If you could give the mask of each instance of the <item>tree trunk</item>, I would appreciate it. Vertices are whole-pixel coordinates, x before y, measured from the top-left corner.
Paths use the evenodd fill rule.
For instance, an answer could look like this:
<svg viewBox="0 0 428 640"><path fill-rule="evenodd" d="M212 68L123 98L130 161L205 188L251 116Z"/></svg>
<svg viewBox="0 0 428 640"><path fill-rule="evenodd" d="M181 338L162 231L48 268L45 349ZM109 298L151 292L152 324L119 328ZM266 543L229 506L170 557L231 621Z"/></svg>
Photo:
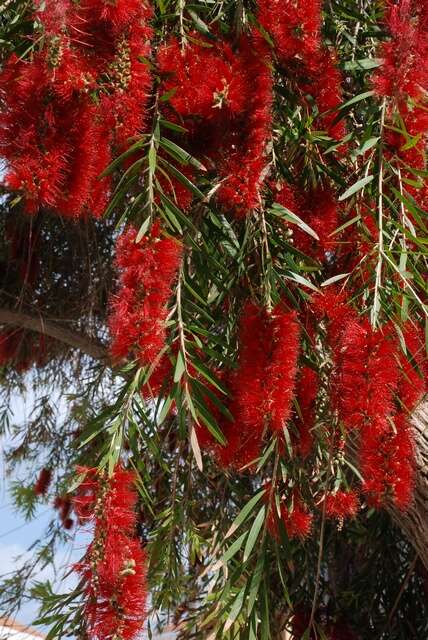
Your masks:
<svg viewBox="0 0 428 640"><path fill-rule="evenodd" d="M389 511L393 519L416 549L424 565L428 570L428 400L421 404L412 417L415 446L416 467L414 497L412 504L405 513L390 506Z"/></svg>

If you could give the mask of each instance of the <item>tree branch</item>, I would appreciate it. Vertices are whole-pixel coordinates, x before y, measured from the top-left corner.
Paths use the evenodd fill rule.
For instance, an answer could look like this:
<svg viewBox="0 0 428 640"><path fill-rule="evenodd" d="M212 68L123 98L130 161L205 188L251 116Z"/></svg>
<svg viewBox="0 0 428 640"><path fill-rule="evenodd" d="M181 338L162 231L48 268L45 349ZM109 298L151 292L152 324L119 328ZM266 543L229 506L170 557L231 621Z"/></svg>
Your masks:
<svg viewBox="0 0 428 640"><path fill-rule="evenodd" d="M51 321L47 320L42 317L36 317L17 311L6 309L0 309L0 325L10 325L43 334L79 350L93 358L107 361L108 357L107 349L100 343L73 331L64 328Z"/></svg>

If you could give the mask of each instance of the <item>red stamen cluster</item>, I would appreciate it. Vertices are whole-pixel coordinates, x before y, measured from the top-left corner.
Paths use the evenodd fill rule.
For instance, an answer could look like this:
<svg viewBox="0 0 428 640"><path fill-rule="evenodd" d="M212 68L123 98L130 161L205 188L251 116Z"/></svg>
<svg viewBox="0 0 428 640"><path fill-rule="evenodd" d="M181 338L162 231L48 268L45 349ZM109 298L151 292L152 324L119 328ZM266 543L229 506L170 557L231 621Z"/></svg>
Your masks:
<svg viewBox="0 0 428 640"><path fill-rule="evenodd" d="M325 129L332 138L339 140L344 136L345 131L343 121L333 122L337 116L337 109L341 103L341 75L336 66L335 55L321 44L321 1L315 0L308 2L289 0L258 0L258 10L257 17L260 24L273 40L275 54L291 76L297 78L305 91L312 95L320 113L319 126Z"/></svg>
<svg viewBox="0 0 428 640"><path fill-rule="evenodd" d="M51 483L52 477L52 470L48 468L44 467L40 472L37 480L34 486L34 493L38 496L44 496L47 492Z"/></svg>
<svg viewBox="0 0 428 640"><path fill-rule="evenodd" d="M169 102L174 111L173 117L184 123L190 132L189 144L194 153L203 152L211 163L215 164L221 183L216 195L224 208L234 210L237 215L244 215L259 205L261 200L261 189L267 166L265 152L271 126L272 80L266 48L249 36L241 38L237 50L233 51L228 43L220 39L215 43L197 34L198 44L194 42L183 49L175 37L160 48L158 56L159 69L164 78L163 87L165 93L172 93Z"/></svg>
<svg viewBox="0 0 428 640"><path fill-rule="evenodd" d="M424 376L425 364L421 339L410 330L405 330L405 338L416 355L413 362L401 352L398 337L388 326L382 330L373 331L367 320L359 320L340 296L332 291L315 300L314 308L329 319L329 341L335 365L331 382L331 402L345 428L359 431L360 465L365 480L363 487L371 502L379 506L389 495L400 508L406 508L410 502L413 480L414 456L410 429L408 423L408 414L421 398L425 388ZM400 374L399 362L403 362Z"/></svg>
<svg viewBox="0 0 428 640"><path fill-rule="evenodd" d="M69 217L90 213L101 215L109 198L109 178L98 178L111 160L112 132L114 128L116 143L122 146L127 138L137 134L144 124L145 106L150 85L150 75L146 64L139 60L139 56L149 54L151 29L146 25L151 13L144 2L136 3L127 16L123 2L113 4L101 0L76 3L71 0L50 0L40 4L35 17L45 35L45 45L41 50L35 51L28 62L11 56L0 77L0 153L7 161L6 184L10 189L20 191L29 212L34 213L41 207L47 207Z"/></svg>
<svg viewBox="0 0 428 640"><path fill-rule="evenodd" d="M353 518L356 516L359 506L358 497L354 491L346 491L340 490L335 493L328 493L325 498L325 512L328 518L335 519L339 521L349 518Z"/></svg>
<svg viewBox="0 0 428 640"><path fill-rule="evenodd" d="M74 502L76 512L82 521L93 523L94 529L94 537L84 557L76 567L84 582L85 603L84 614L88 636L91 640L133 640L141 631L146 615L146 604L147 594L146 583L145 554L135 533L137 518L136 510L137 498L135 487L136 478L134 472L127 472L119 464L109 479L95 469L83 470L85 476Z"/></svg>
<svg viewBox="0 0 428 640"><path fill-rule="evenodd" d="M252 303L246 303L242 314L239 333L239 348L238 369L234 375L231 383L233 398L233 405L231 409L235 419L233 423L228 422L223 426L228 445L221 455L223 462L233 463L241 466L250 462L258 456L266 429L280 433L290 418L296 378L299 349L299 329L295 312L287 311L279 305L269 314Z"/></svg>
<svg viewBox="0 0 428 640"><path fill-rule="evenodd" d="M54 503L54 507L58 512L60 520L64 529L69 530L73 528L74 524L74 520L70 516L72 509L72 502L70 496L66 495L64 496L56 496Z"/></svg>
<svg viewBox="0 0 428 640"><path fill-rule="evenodd" d="M264 498L266 503L270 505L267 521L269 531L273 538L278 539L280 531L280 520L282 522L289 538L297 538L304 539L309 535L312 527L313 515L304 502L298 492L294 491L291 496L290 504L288 506L285 499L281 499L280 510L280 517L279 517L274 493L269 483L265 488L266 489Z"/></svg>
<svg viewBox="0 0 428 640"><path fill-rule="evenodd" d="M376 90L380 95L396 97L399 101L406 100L408 96L416 100L425 99L424 92L428 91L428 22L426 12L426 3L422 0L398 0L394 2L390 0L387 4L385 23L391 39L383 44L380 53L382 60L382 65L375 75L374 82Z"/></svg>
<svg viewBox="0 0 428 640"><path fill-rule="evenodd" d="M131 227L118 239L116 260L120 275L119 290L112 304L112 311L109 322L112 336L111 351L114 358L121 359L133 354L144 365L155 363L159 358L166 341L166 331L165 324L168 313L167 303L171 295L171 287L180 265L182 252L181 245L174 239L162 236L160 225L155 223L148 235L137 243L137 231Z"/></svg>
<svg viewBox="0 0 428 640"><path fill-rule="evenodd" d="M331 235L339 225L339 217L337 201L330 190L321 187L312 191L301 193L297 188L285 183L274 186L274 200L291 211L307 224L318 235L318 241L305 231L294 225L292 229L293 235L293 244L303 253L324 263L332 256L337 244L337 238Z"/></svg>
<svg viewBox="0 0 428 640"><path fill-rule="evenodd" d="M395 126L386 132L385 139L388 145L387 154L396 161L403 180L415 178L408 168L425 170L426 137L428 133L427 95L428 87L428 24L426 3L422 0L399 0L388 2L385 17L385 25L391 38L381 46L379 54L384 62L375 75L374 80L375 89L379 95L388 98L386 114L388 120ZM428 203L428 193L426 185L421 189L409 184L406 189L424 209ZM407 217L413 221L412 213L407 212ZM406 220L401 220L402 224L406 224Z"/></svg>

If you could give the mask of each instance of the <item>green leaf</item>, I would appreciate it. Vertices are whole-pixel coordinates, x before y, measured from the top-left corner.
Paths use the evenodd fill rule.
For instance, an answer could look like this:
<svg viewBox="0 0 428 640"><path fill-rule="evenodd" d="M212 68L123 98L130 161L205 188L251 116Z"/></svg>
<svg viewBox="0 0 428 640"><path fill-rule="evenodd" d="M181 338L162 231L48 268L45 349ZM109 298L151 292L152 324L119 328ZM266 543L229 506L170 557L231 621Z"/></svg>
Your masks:
<svg viewBox="0 0 428 640"><path fill-rule="evenodd" d="M199 422L199 418L218 442L223 445L227 445L227 441L216 421L214 417L205 405L202 400L198 401L195 396L194 404L197 416L197 422Z"/></svg>
<svg viewBox="0 0 428 640"><path fill-rule="evenodd" d="M176 363L174 375L174 382L177 383L180 381L182 376L186 369L186 365L184 357L182 352L181 349L178 353Z"/></svg>
<svg viewBox="0 0 428 640"><path fill-rule="evenodd" d="M360 148L355 151L354 155L362 155L376 145L380 138L378 137L371 137L364 141L363 143L360 147Z"/></svg>
<svg viewBox="0 0 428 640"><path fill-rule="evenodd" d="M234 557L241 547L245 538L246 538L248 534L247 530L237 538L228 548L221 558L220 561L221 564L225 565Z"/></svg>
<svg viewBox="0 0 428 640"><path fill-rule="evenodd" d="M225 540L229 537L244 523L251 513L256 505L265 494L265 489L263 489L254 495L242 509L238 515L225 535Z"/></svg>
<svg viewBox="0 0 428 640"><path fill-rule="evenodd" d="M250 556L253 549L256 543L262 526L264 522L266 509L264 504L259 511L254 521L249 533L244 552L243 561L246 562Z"/></svg>
<svg viewBox="0 0 428 640"><path fill-rule="evenodd" d="M135 239L135 244L138 244L145 235L150 225L151 219L149 215L144 222L142 224Z"/></svg>
<svg viewBox="0 0 428 640"><path fill-rule="evenodd" d="M311 282L308 279L304 277L299 274L293 272L289 272L288 274L284 276L287 280L288 279L292 280L303 286L307 287L312 290L319 293L319 289Z"/></svg>
<svg viewBox="0 0 428 640"><path fill-rule="evenodd" d="M359 221L361 218L360 214L358 214L351 219L346 222L336 229L335 230L335 231L330 234L329 233L329 237L339 234L342 231L353 224Z"/></svg>
<svg viewBox="0 0 428 640"><path fill-rule="evenodd" d="M290 222L296 224L304 231L309 235L315 239L319 241L319 237L315 231L295 214L287 208L283 206L278 203L274 203L271 210L275 215L279 215Z"/></svg>
<svg viewBox="0 0 428 640"><path fill-rule="evenodd" d="M175 177L190 191L201 200L205 197L203 193L183 174L173 165L163 158L159 158L159 163L166 167L167 171Z"/></svg>
<svg viewBox="0 0 428 640"><path fill-rule="evenodd" d="M226 632L231 628L242 609L244 601L246 590L246 585L244 585L239 592L235 599L229 615L226 621L224 628L224 632Z"/></svg>
<svg viewBox="0 0 428 640"><path fill-rule="evenodd" d="M378 67L382 65L382 60L377 58L365 58L346 62L345 61L344 68L347 71L364 70L369 70Z"/></svg>
<svg viewBox="0 0 428 640"><path fill-rule="evenodd" d="M339 196L338 201L342 201L364 188L367 185L373 181L374 177L373 175L369 175L359 180L346 190L343 194Z"/></svg>
<svg viewBox="0 0 428 640"><path fill-rule="evenodd" d="M374 95L376 93L372 90L370 90L362 93L356 96L355 96L340 106L339 109L344 109L358 102Z"/></svg>
<svg viewBox="0 0 428 640"><path fill-rule="evenodd" d="M160 146L169 154L173 157L178 160L182 163L186 165L191 165L201 171L206 171L206 167L189 153L183 149L178 145L170 140L166 138L162 137L160 140Z"/></svg>
<svg viewBox="0 0 428 640"><path fill-rule="evenodd" d="M135 143L128 149L114 160L110 164L100 175L101 178L109 175L117 169L122 166L123 162L130 156L143 147L147 144L147 139L143 138Z"/></svg>
<svg viewBox="0 0 428 640"><path fill-rule="evenodd" d="M199 470L203 472L203 465L201 452L194 425L192 425L190 429L190 441L193 453L194 453L195 459Z"/></svg>
<svg viewBox="0 0 428 640"><path fill-rule="evenodd" d="M351 274L349 273L345 273L343 274L339 274L332 277L326 280L322 283L321 282L321 287L325 287L337 282L345 278Z"/></svg>
<svg viewBox="0 0 428 640"><path fill-rule="evenodd" d="M154 174L156 170L157 158L157 153L156 148L154 144L152 144L149 149L148 156L148 162L149 170L152 175Z"/></svg>

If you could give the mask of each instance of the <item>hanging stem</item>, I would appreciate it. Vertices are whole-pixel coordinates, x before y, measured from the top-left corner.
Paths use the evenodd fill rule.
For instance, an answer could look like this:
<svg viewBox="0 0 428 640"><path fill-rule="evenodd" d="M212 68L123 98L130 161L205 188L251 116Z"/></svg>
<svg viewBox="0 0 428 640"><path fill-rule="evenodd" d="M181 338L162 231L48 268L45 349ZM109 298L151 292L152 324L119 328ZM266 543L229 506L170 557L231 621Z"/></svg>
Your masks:
<svg viewBox="0 0 428 640"><path fill-rule="evenodd" d="M382 284L382 270L384 242L383 231L383 175L384 171L383 154L383 144L382 139L385 122L386 104L386 100L383 100L381 111L380 132L379 163L378 186L378 226L379 230L378 249L378 260L376 268L376 274L374 299L371 317L371 322L374 329L377 325L380 306L380 291Z"/></svg>

